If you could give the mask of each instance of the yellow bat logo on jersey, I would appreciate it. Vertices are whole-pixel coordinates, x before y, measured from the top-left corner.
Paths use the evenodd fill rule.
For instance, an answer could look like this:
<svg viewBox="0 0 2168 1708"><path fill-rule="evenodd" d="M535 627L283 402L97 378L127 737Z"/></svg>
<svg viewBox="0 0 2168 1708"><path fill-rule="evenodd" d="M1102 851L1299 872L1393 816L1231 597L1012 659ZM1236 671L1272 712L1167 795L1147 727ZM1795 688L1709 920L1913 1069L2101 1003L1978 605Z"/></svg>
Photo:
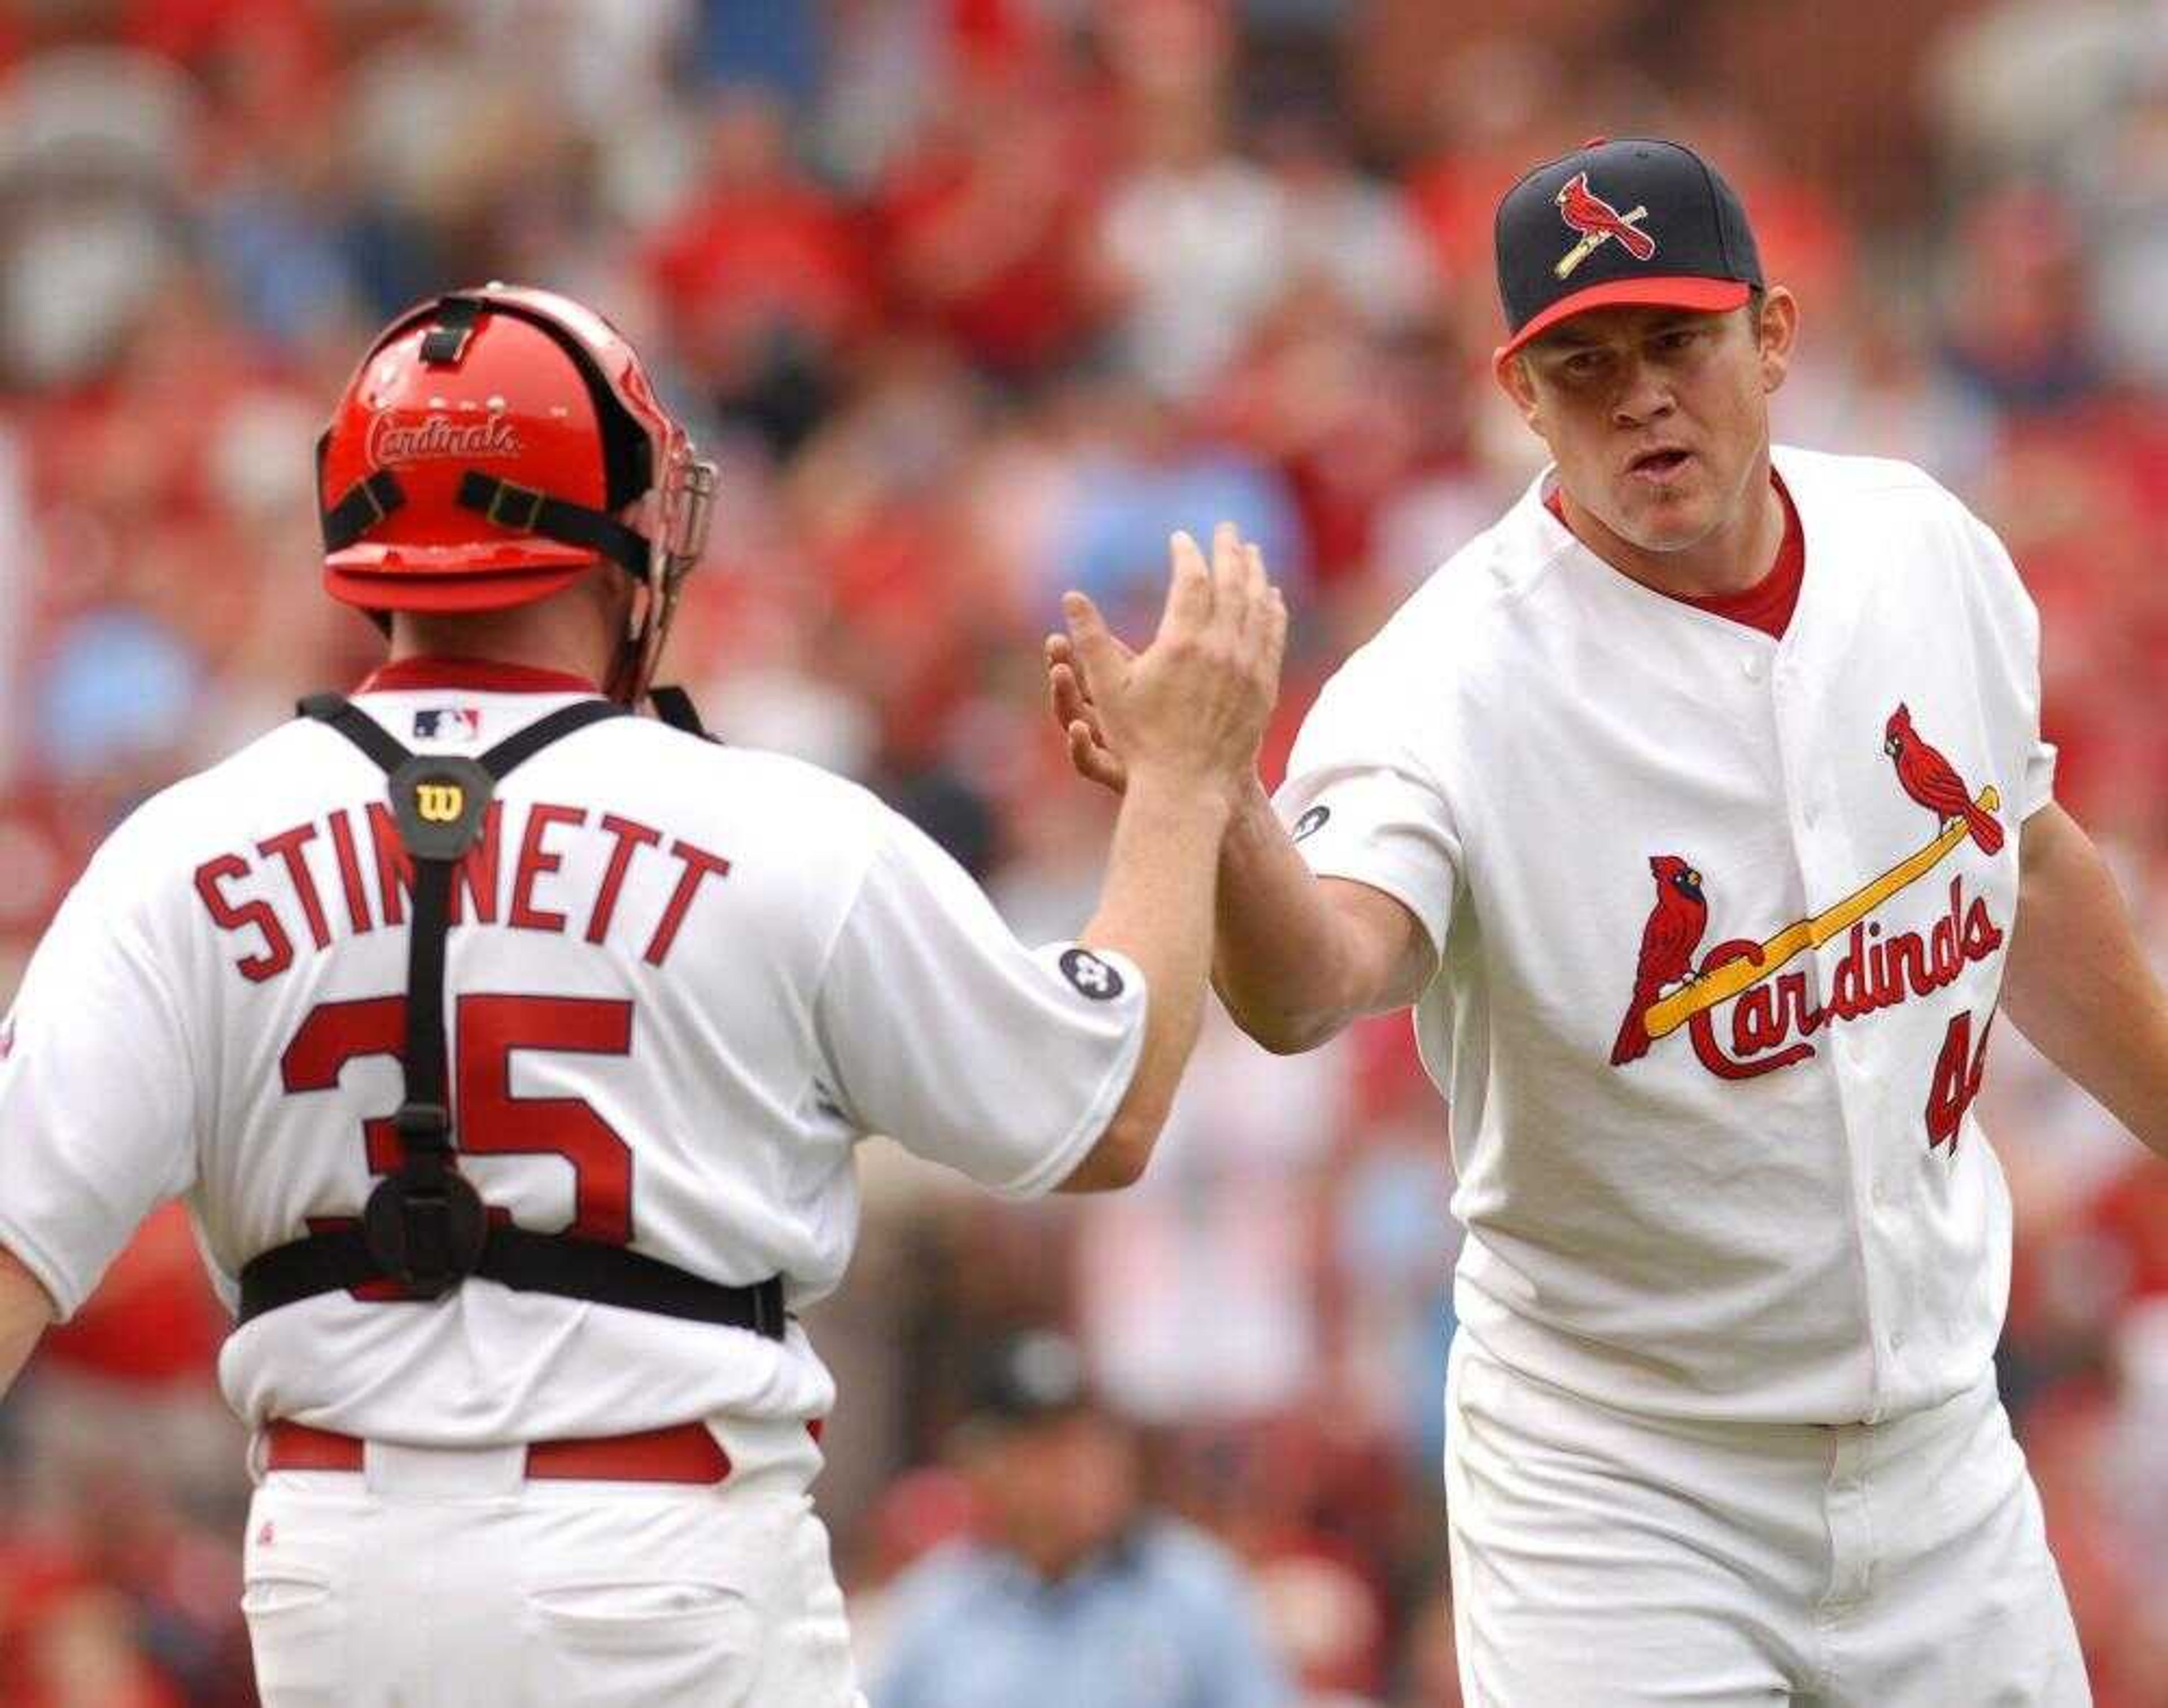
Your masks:
<svg viewBox="0 0 2168 1708"><path fill-rule="evenodd" d="M464 809L464 789L454 782L424 782L417 783L416 789L417 809L420 817L427 822L442 824L452 823L459 820Z"/></svg>
<svg viewBox="0 0 2168 1708"><path fill-rule="evenodd" d="M1680 854L1655 855L1649 862L1657 894L1643 932L1632 996L1609 1059L1621 1068L1647 1056L1655 1041L1685 1028L1702 1067L1725 1081L1758 1078L1815 1056L1812 1034L1947 989L2004 947L2006 936L1983 896L1966 897L1963 874L1950 878L1946 910L1932 922L1887 931L1873 915L1926 878L1969 839L1990 860L2006 847L2001 791L1990 783L1973 794L1950 761L1921 736L1901 703L1884 726L1884 746L1904 795L1933 814L1937 832L1921 846L1821 911L1793 920L1767 938L1735 937L1700 952L1711 914L1700 873ZM1950 1016L1922 1117L1930 1150L1948 1143L1953 1158L1964 1120L1979 1088L1993 1008L1975 1032L1975 1012L1967 1008ZM1833 965L1794 970L1788 963L1840 939L1846 947ZM1714 1011L1732 1004L1729 1048L1717 1036Z"/></svg>

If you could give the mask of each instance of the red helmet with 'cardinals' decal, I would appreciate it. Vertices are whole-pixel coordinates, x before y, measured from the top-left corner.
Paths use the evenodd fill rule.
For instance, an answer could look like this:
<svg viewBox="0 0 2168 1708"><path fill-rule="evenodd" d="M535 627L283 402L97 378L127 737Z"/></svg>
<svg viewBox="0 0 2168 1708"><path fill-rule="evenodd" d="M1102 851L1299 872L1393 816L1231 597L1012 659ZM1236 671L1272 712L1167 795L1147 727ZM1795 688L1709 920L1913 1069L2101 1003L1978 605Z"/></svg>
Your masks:
<svg viewBox="0 0 2168 1708"><path fill-rule="evenodd" d="M601 560L617 563L639 587L615 694L626 698L644 691L683 577L704 549L715 485L714 465L697 459L687 433L661 406L635 352L605 318L575 301L543 290L494 284L421 303L396 319L375 340L347 388L318 445L317 466L327 589L335 597L372 613L481 611L520 604L557 592Z"/></svg>

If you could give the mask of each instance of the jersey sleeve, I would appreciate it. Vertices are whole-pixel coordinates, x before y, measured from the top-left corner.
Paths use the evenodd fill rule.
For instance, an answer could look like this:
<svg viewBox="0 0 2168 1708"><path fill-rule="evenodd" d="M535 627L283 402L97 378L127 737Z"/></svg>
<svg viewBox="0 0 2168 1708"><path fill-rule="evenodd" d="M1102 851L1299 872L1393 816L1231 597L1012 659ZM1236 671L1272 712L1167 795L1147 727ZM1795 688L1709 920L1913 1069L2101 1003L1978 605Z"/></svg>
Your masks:
<svg viewBox="0 0 2168 1708"><path fill-rule="evenodd" d="M1437 952L1443 948L1459 876L1460 839L1433 765L1417 750L1422 738L1403 697L1390 692L1378 661L1360 652L1327 685L1303 724L1273 804L1314 873L1362 883L1395 897L1414 914Z"/></svg>
<svg viewBox="0 0 2168 1708"><path fill-rule="evenodd" d="M2057 750L2041 733L2041 626L2038 609L2003 543L1990 528L1968 512L1966 517L1983 593L1985 627L1981 653L1990 680L1985 686L1996 692L2001 714L2014 720L2023 753L2015 819L2021 820L2048 804L2053 798Z"/></svg>
<svg viewBox="0 0 2168 1708"><path fill-rule="evenodd" d="M135 915L142 897L130 894L118 863L102 853L62 905L30 962L0 1040L0 1240L46 1288L64 1321L82 1306L138 1224L159 1202L187 1191L194 1181L196 1084L178 995Z"/></svg>
<svg viewBox="0 0 2168 1708"><path fill-rule="evenodd" d="M1060 1185L1095 1143L1125 1094L1141 1050L1147 994L1140 972L1122 955L1064 942L1031 951L1019 943L970 877L914 825L883 809L871 863L830 952L816 1002L816 1020L837 1100L863 1132L884 1133L921 1157L950 1166L1002 1196L1034 1196Z"/></svg>

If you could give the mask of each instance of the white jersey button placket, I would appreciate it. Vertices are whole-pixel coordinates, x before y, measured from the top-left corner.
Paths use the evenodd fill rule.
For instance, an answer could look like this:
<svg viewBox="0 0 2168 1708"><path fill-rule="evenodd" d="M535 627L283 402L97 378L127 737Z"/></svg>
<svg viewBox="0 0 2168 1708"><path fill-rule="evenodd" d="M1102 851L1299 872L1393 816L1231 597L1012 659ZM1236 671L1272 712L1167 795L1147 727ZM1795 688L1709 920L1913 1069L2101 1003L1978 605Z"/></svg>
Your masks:
<svg viewBox="0 0 2168 1708"><path fill-rule="evenodd" d="M1861 1260L1860 1330L1870 1366L1866 1392L1858 1397L1865 1416L1879 1416L1885 1403L1898 1339L1886 1327L1892 1311L1892 1282L1878 1249L1874 1212L1884 1203L1871 1127L1877 1099L1870 1080L1869 1042L1856 1026L1840 1021L1819 1037L1819 1066L1831 1076L1839 1118L1833 1164L1845 1171L1853 1239L1858 1242ZM1812 695L1802 687L1797 662L1788 654L1772 661L1772 698L1797 862L1810 911L1847 889L1850 874L1837 865L1845 839L1833 782L1824 772L1831 762L1825 731L1817 722ZM1827 1001L1846 946L1841 937L1809 952L1817 997Z"/></svg>

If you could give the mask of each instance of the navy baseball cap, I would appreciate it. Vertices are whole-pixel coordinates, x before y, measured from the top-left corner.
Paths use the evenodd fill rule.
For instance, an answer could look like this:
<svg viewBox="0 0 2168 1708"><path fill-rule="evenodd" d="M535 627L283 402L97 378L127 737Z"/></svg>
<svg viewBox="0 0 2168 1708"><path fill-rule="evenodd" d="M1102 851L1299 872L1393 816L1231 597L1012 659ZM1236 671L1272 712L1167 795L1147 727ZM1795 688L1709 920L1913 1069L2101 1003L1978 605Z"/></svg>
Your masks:
<svg viewBox="0 0 2168 1708"><path fill-rule="evenodd" d="M984 1424L1022 1424L1092 1408L1082 1351L1069 1337L1049 1329L1039 1329L1008 1335L984 1350L971 1376L970 1388L973 1414Z"/></svg>
<svg viewBox="0 0 2168 1708"><path fill-rule="evenodd" d="M1666 140L1597 138L1573 152L1531 169L1501 199L1494 222L1498 284L1510 334L1508 354L1562 320L1591 309L1617 305L1672 306L1718 312L1739 307L1764 280L1756 246L1740 198L1718 172L1691 149Z"/></svg>

